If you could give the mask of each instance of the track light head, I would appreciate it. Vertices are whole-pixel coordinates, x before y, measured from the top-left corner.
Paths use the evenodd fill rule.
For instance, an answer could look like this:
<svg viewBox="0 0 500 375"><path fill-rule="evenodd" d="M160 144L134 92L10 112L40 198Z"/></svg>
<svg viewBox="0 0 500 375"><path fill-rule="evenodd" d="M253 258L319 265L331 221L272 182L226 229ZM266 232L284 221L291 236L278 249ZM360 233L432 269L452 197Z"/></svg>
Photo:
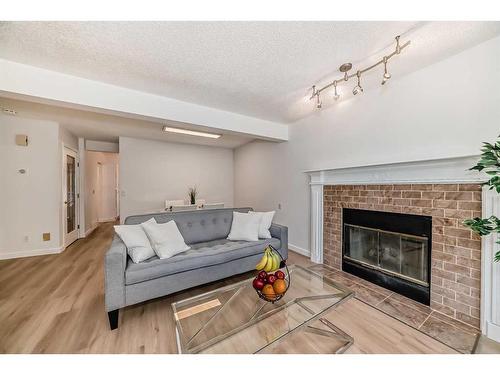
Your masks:
<svg viewBox="0 0 500 375"><path fill-rule="evenodd" d="M333 82L334 88L334 94L333 99L337 101L340 97L339 93L338 95L337 86L337 81L335 81Z"/></svg>
<svg viewBox="0 0 500 375"><path fill-rule="evenodd" d="M395 38L396 42L396 54L400 54L401 52L401 48L399 40L400 40L400 36L396 36Z"/></svg>
<svg viewBox="0 0 500 375"><path fill-rule="evenodd" d="M316 107L317 109L321 109L322 107L322 103L320 98L320 94L318 92L316 95Z"/></svg>
<svg viewBox="0 0 500 375"><path fill-rule="evenodd" d="M312 87L312 91L310 99L313 99L316 95L317 94L316 87L314 84Z"/></svg>
<svg viewBox="0 0 500 375"><path fill-rule="evenodd" d="M387 72L387 65L388 57L386 56L385 55L383 59L384 67L384 72L383 79L381 83L383 85L391 78L391 74Z"/></svg>
<svg viewBox="0 0 500 375"><path fill-rule="evenodd" d="M361 85L360 79L361 75L361 72L358 70L356 74L357 78L357 85L354 87L353 91L353 95L357 95L358 93L362 93L364 91Z"/></svg>
<svg viewBox="0 0 500 375"><path fill-rule="evenodd" d="M353 95L358 95L356 94L361 93L363 92L363 88L361 86L357 85L353 90Z"/></svg>

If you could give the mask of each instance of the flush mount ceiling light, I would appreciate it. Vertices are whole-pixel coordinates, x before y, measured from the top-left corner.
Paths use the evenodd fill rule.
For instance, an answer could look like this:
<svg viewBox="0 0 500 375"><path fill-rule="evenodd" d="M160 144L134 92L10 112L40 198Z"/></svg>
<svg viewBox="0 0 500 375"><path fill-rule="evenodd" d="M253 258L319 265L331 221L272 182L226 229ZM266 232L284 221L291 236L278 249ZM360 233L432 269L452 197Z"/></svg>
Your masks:
<svg viewBox="0 0 500 375"><path fill-rule="evenodd" d="M189 130L164 126L163 127L162 131L167 132L176 133L180 134L210 138L216 139L221 137L221 135L220 134L216 134L203 132Z"/></svg>
<svg viewBox="0 0 500 375"><path fill-rule="evenodd" d="M334 88L334 92L333 99L338 100L340 96L337 90L337 85L343 82L347 82L350 78L357 77L357 84L352 91L354 95L364 92L360 82L361 75L364 74L382 64L384 65L384 70L383 79L381 83L383 85L391 78L391 74L387 70L387 64L388 60L395 56L400 54L403 49L410 45L410 40L401 45L400 42L400 35L395 37L396 44L394 52L384 57L372 65L360 70L350 75L349 72L352 68L352 63L345 63L340 66L339 71L343 73L343 77L337 79L317 90L315 84L312 88L312 93L310 100L316 98L316 106L318 109L322 107L321 103L320 96L323 91L332 87Z"/></svg>

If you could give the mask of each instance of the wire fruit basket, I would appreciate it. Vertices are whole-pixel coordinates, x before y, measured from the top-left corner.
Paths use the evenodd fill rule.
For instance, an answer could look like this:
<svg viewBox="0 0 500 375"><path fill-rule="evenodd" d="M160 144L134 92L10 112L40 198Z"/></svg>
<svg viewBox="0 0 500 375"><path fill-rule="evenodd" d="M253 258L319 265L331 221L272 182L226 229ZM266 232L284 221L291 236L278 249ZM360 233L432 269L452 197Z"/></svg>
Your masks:
<svg viewBox="0 0 500 375"><path fill-rule="evenodd" d="M291 276L286 262L278 251L271 245L267 246L280 257L279 269L274 270L274 272L267 272L263 270L260 271L253 281L253 285L259 297L264 300L273 304L280 300L287 292L291 284ZM276 282L280 284L280 288L275 287ZM275 292L277 288L280 292ZM277 280L284 280L282 282Z"/></svg>

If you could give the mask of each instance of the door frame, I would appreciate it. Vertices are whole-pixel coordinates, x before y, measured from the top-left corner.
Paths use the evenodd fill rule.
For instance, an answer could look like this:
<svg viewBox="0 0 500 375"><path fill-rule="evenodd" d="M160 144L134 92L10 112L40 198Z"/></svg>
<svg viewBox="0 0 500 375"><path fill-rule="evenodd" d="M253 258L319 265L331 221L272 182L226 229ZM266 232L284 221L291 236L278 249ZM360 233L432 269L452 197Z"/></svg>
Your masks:
<svg viewBox="0 0 500 375"><path fill-rule="evenodd" d="M80 209L80 182L79 175L80 177L79 155L78 151L71 147L62 143L62 170L61 189L62 193L61 197L62 227L62 245L63 249L68 246L79 238L80 228L80 217L79 213ZM75 230L69 235L66 233L67 229L67 222L66 217L67 213L66 204L66 190L67 186L66 177L66 155L69 155L75 158Z"/></svg>

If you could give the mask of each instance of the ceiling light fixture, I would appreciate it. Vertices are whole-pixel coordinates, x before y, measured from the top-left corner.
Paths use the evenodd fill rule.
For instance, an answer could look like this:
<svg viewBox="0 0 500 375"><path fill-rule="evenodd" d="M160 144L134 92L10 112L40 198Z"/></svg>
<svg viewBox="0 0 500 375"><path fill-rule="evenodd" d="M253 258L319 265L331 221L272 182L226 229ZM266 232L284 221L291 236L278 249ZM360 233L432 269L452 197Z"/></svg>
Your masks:
<svg viewBox="0 0 500 375"><path fill-rule="evenodd" d="M383 85L391 78L391 74L387 72L387 56L384 56L383 60L384 66L384 72L383 79L381 83Z"/></svg>
<svg viewBox="0 0 500 375"><path fill-rule="evenodd" d="M362 93L364 91L361 85L360 76L361 78L361 72L358 70L356 74L357 78L357 84L354 88L353 91L353 95L357 95L358 93Z"/></svg>
<svg viewBox="0 0 500 375"><path fill-rule="evenodd" d="M321 109L322 105L322 104L319 93L317 95L317 99L316 108Z"/></svg>
<svg viewBox="0 0 500 375"><path fill-rule="evenodd" d="M180 134L210 138L216 139L221 137L221 135L220 134L216 134L203 132L194 131L185 129L175 128L171 127L163 126L163 131L166 132L176 133Z"/></svg>
<svg viewBox="0 0 500 375"><path fill-rule="evenodd" d="M333 96L335 100L338 100L340 97L339 93L338 95L337 86L337 81L332 82L334 83L334 96Z"/></svg>
<svg viewBox="0 0 500 375"><path fill-rule="evenodd" d="M352 65L351 63L344 63L339 67L339 71L344 73L344 78L343 76L344 81L348 81L349 77L348 72L350 69L351 71Z"/></svg>
<svg viewBox="0 0 500 375"><path fill-rule="evenodd" d="M316 90L316 86L314 84L312 87L312 93L310 99L312 99L316 97L316 108L321 109L322 105L321 99L320 98L320 94L318 90Z"/></svg>
<svg viewBox="0 0 500 375"><path fill-rule="evenodd" d="M310 100L316 98L317 108L322 108L320 95L323 91L332 87L334 88L334 97L336 101L340 96L337 91L337 86L339 83L346 82L351 78L356 77L358 78L357 84L353 90L353 94L356 95L363 91L360 81L361 74L364 74L378 66L384 63L384 72L382 84L384 84L391 78L391 74L387 72L387 64L388 60L395 56L400 54L403 49L410 45L411 41L408 41L403 44L400 44L400 36L395 36L396 43L395 50L390 54L385 56L380 60L370 66L359 70L355 73L349 75L349 72L352 68L352 63L345 63L340 66L339 71L344 74L342 77L335 80L319 89L316 89L316 86L312 86L313 90Z"/></svg>

